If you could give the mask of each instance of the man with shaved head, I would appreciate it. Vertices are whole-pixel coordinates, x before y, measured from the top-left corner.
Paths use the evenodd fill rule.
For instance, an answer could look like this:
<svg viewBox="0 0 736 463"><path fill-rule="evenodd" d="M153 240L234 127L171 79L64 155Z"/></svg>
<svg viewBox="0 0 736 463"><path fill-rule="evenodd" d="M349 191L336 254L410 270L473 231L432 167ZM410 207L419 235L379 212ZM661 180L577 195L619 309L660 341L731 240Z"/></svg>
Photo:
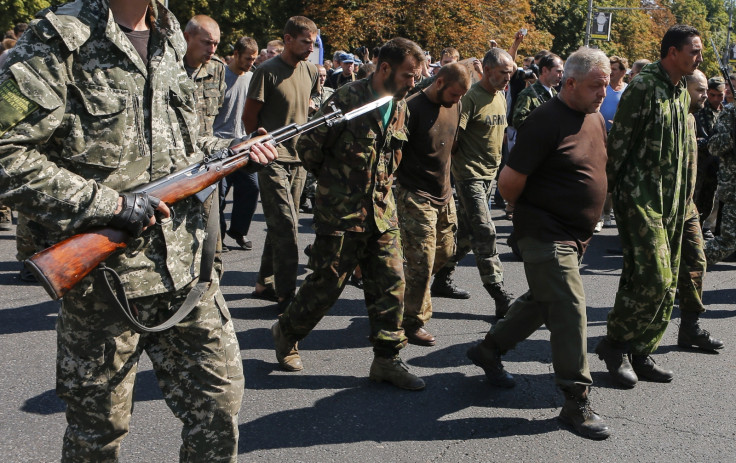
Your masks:
<svg viewBox="0 0 736 463"><path fill-rule="evenodd" d="M697 174L698 160L695 113L702 110L708 98L708 82L705 75L698 69L693 74L686 76L687 88L690 95L690 104L688 118L687 160L689 176L686 186L687 190L687 199L677 287L679 296L679 306L681 313L681 320L678 337L678 345L689 348L693 347L709 351L713 351L723 348L723 342L712 337L709 332L700 328L699 317L705 310L702 300L702 286L706 268L706 257L704 249L704 240L699 218L699 213L694 201L694 192Z"/></svg>
<svg viewBox="0 0 736 463"><path fill-rule="evenodd" d="M204 15L197 15L190 19L185 28L184 35L187 45L187 49L184 59L185 70L196 86L196 108L200 124L200 135L212 136L214 131L213 127L215 119L224 101L226 87L225 78L225 63L215 56L216 49L220 41L220 30L218 25L211 17Z"/></svg>

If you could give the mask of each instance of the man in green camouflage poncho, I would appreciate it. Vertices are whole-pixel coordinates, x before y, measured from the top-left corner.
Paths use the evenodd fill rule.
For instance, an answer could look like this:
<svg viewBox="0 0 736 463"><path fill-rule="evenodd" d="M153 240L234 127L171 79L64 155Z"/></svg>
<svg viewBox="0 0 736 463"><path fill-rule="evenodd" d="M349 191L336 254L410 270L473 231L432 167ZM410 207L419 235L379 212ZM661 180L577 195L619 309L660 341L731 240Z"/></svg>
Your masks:
<svg viewBox="0 0 736 463"><path fill-rule="evenodd" d="M294 371L303 369L296 343L306 337L337 300L354 268L359 264L363 273L365 298L371 327L371 338L375 357L370 369L370 378L377 381L387 381L401 388L413 390L423 389L425 385L421 379L410 373L398 354L407 340L401 327L405 284L395 200L392 191L393 175L401 159L401 149L407 139L405 94L413 85L424 57L420 48L410 40L396 37L381 48L377 69L370 77L344 85L336 91L331 100L337 108L347 111L388 95L394 95L394 99L365 115L330 127L325 125L299 138L297 150L304 165L318 180L314 218L315 239L310 256L309 267L313 270L299 290L294 299L272 328L278 362L285 370ZM321 108L314 116L319 117L324 112Z"/></svg>
<svg viewBox="0 0 736 463"><path fill-rule="evenodd" d="M26 214L37 250L93 227L109 226L127 231L131 237L127 248L106 259L106 266L120 275L123 287L140 321L148 325L160 323L181 305L200 274L205 228L212 196L203 204L195 196L167 206L144 193L124 193L202 160L204 153L227 147L231 141L199 136L194 103L194 87L181 62L187 47L175 17L159 3L148 0L81 0L40 11L0 72L0 200ZM212 272L210 283L190 314L173 328L157 333L138 333L117 314L98 272L92 272L64 296L57 324L57 394L65 401L67 424L61 459L65 462L117 461L120 443L129 430L137 363L144 350L150 359L167 404L184 426L179 458L184 461L235 462L237 453L238 419L244 383L240 353L232 322L219 286L219 272ZM258 146L250 156L263 163L275 158L276 151ZM159 212L159 224L153 216L154 208Z"/></svg>
<svg viewBox="0 0 736 463"><path fill-rule="evenodd" d="M633 387L639 378L660 382L671 382L673 373L658 366L650 356L657 348L669 321L675 298L686 204L688 171L687 154L687 117L690 100L683 77L692 74L702 61L702 44L697 30L689 26L679 25L670 28L661 41L661 60L646 67L627 88L621 98L608 139L608 182L623 250L623 269L614 305L608 315L607 336L596 346L596 352L606 363L608 370L616 381L627 387Z"/></svg>

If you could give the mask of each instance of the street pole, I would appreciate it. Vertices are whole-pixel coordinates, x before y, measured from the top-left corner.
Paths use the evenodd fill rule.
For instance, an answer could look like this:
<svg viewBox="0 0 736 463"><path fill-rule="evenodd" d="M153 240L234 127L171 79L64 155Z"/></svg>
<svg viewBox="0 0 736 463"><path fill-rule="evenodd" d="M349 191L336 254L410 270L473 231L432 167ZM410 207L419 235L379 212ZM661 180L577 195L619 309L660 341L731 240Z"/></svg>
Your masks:
<svg viewBox="0 0 736 463"><path fill-rule="evenodd" d="M730 38L732 27L733 12L733 8L734 0L730 0L729 17L729 22L727 30L727 36L725 48L722 63L723 66L728 66L729 60L729 49L731 45Z"/></svg>
<svg viewBox="0 0 736 463"><path fill-rule="evenodd" d="M593 0L588 0L587 17L586 25L585 38L584 44L587 48L589 46L590 36L590 30L592 19Z"/></svg>

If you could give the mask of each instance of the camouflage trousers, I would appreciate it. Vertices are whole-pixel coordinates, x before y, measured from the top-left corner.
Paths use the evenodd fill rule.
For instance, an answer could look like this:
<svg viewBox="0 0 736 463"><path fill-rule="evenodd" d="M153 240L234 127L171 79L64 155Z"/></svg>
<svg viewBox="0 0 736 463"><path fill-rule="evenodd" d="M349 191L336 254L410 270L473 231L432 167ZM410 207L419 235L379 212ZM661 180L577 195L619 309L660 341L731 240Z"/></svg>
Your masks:
<svg viewBox="0 0 736 463"><path fill-rule="evenodd" d="M115 462L118 458L120 442L128 432L133 405L135 377L140 356L144 351L149 357L167 405L183 423L180 462L235 462L237 454L238 418L244 387L244 381L240 351L230 316L216 278L200 303L186 319L171 329L158 333L136 334L108 302L107 296L95 290L92 277L88 277L64 297L57 325L57 394L66 404L67 427L63 441L62 462ZM163 321L182 303L188 291L188 287L173 294L164 294L131 300L143 321L149 326Z"/></svg>
<svg viewBox="0 0 736 463"><path fill-rule="evenodd" d="M720 234L713 239L709 240L705 243L705 253L708 263L713 264L721 261L736 251L736 202L728 201L721 201L721 221Z"/></svg>
<svg viewBox="0 0 736 463"><path fill-rule="evenodd" d="M544 242L528 237L518 239L518 246L523 259L529 290L513 302L506 316L493 326L483 342L503 352L508 351L527 338L544 324L549 329L555 380L558 386L564 390L577 385L588 386L592 384L587 357L587 323L585 294L579 270L580 258L575 247L567 244Z"/></svg>
<svg viewBox="0 0 736 463"><path fill-rule="evenodd" d="M309 202L309 206L313 208L315 205L315 201L317 185L317 180L315 176L311 172L307 172L301 197L300 201L299 206L306 205L307 202Z"/></svg>
<svg viewBox="0 0 736 463"><path fill-rule="evenodd" d="M389 230L384 233L374 232L346 232L342 235L316 235L308 265L313 271L301 286L294 299L279 319L284 336L292 342L299 341L308 335L338 299L355 267L360 264L363 275L364 292L371 332L370 336L376 356L393 357L406 343L402 323L404 291L404 273L399 230Z"/></svg>
<svg viewBox="0 0 736 463"><path fill-rule="evenodd" d="M445 267L454 269L457 265L472 249L483 285L503 282L503 267L498 254L496 243L497 235L488 204L492 194L492 180L456 180L455 185L459 203L457 212L458 216L457 245L455 255L450 259Z"/></svg>
<svg viewBox="0 0 736 463"><path fill-rule="evenodd" d="M679 307L681 311L700 313L704 312L705 308L702 301L703 281L707 267L704 249L704 243L698 210L694 208L692 212L686 216L682 240L681 256L677 287L679 295Z"/></svg>
<svg viewBox="0 0 736 463"><path fill-rule="evenodd" d="M396 189L396 200L404 259L404 271L406 286L404 300L404 315L403 326L408 329L412 329L424 326L432 316L432 305L430 291L430 282L433 275L446 264L455 252L455 233L457 229L457 219L454 201L450 200L446 206L439 206L399 185Z"/></svg>
<svg viewBox="0 0 736 463"><path fill-rule="evenodd" d="M299 221L298 202L301 195L307 171L299 163L291 164L274 162L258 171L258 179L264 216L267 226L267 232L257 282L262 285L273 288L280 298L291 297L295 292L298 267L298 231Z"/></svg>
<svg viewBox="0 0 736 463"><path fill-rule="evenodd" d="M623 251L623 268L613 308L608 314L607 329L608 337L617 342L626 343L633 354L649 354L655 351L668 325L673 308L679 268L682 239L683 219L677 215L667 219L632 201L628 193L614 192L613 197L614 211Z"/></svg>

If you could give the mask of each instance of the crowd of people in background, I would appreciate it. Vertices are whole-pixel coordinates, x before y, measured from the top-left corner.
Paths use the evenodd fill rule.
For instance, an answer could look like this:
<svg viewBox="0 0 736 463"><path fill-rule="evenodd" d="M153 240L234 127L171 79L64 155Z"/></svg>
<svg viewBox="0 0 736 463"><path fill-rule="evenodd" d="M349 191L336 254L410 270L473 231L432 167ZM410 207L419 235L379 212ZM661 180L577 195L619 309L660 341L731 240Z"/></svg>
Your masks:
<svg viewBox="0 0 736 463"><path fill-rule="evenodd" d="M51 226L37 208L50 207L62 217L80 215L59 236L104 222L126 228L135 221L147 261L130 254L107 265L122 273L124 290L144 320L157 323L169 308L189 303L188 288L196 278L209 284L210 305L201 299L189 323L211 323L207 310L227 312L217 284L222 268L204 264L221 252L248 252L256 248L248 236L259 194L267 229L260 266L252 297L274 301L280 314L271 329L277 363L288 372L304 369L298 345L330 310L349 281L364 290L374 355L368 377L409 390L423 390L425 381L411 373L398 354L407 343L429 348L438 342L430 331L432 297L471 298L453 279L455 267L471 250L497 322L466 354L495 387L513 387L516 383L500 359L544 323L550 331L555 381L566 397L559 419L587 438L606 439L611 431L590 405L591 378L587 359L585 294L578 269L593 234L616 224L622 244L623 268L617 298L608 318L607 335L595 348L614 380L628 388L643 380L668 383L675 374L652 359L678 296L682 315L678 344L710 351L721 349L724 344L699 326L706 264L726 259L736 250L736 174L733 94L721 76L706 77L697 69L702 60L700 32L688 26L673 26L663 38L657 62L612 55L584 47L565 58L545 49L525 58L516 54L527 32L519 30L507 51L494 42L484 56L463 58L452 44L444 44L437 61L412 40L397 37L373 49L338 50L322 63L310 63L318 28L308 17L290 17L281 36L260 47L252 37L241 37L221 59L220 29L212 18L200 14L186 22L176 54L149 32L175 23L162 7L153 14L149 2L109 2L117 25L100 18L98 27L116 28L124 55L102 58L145 101L144 88L164 55L168 67L151 90L156 96L141 117L160 118L159 105L177 117L153 120L140 136L142 145L173 136L168 145L201 153L339 109L345 112L372 104L362 116L336 125L325 125L275 147L254 148L253 165L222 180L216 195L153 226L153 210L169 210L152 197L124 193L148 176L132 156L106 169L137 174L116 176L90 168L90 157L110 147L82 148L80 157L62 160L57 149L38 140L57 141L55 119L67 111L91 111L84 79L95 80L82 66L110 45L104 36L83 37L82 29L57 29L60 20L75 22L80 12L63 6L41 18L11 51L28 26L22 23L6 34L0 59L0 81L12 82L30 65L54 88L69 84L79 91L42 100L21 81L10 91L34 109L9 116L0 156L7 160L27 149L41 162L62 170L63 183L44 183L51 193L27 199L20 184L46 181L17 166L2 172L2 202L18 210L18 256L23 259L49 242L37 236ZM145 332L140 337L157 341L137 344L125 323L107 324L101 314L115 308L96 295L105 292L87 280L64 304L60 321L59 390L68 405L64 457L72 461L104 459L115 454L130 414L130 379L123 364L136 364L142 348L150 353L156 370L177 369L165 383L167 402L188 428L182 453L211 460L233 458L242 385L242 365L230 322L219 335L228 349L212 363L227 366L213 380L229 386L188 412L188 396L208 385L190 379L198 373L174 360L169 337ZM93 391L81 388L89 345L73 330L80 314L93 308L104 336L133 350ZM496 220L513 221L509 245L524 263L529 291L517 298L505 288L503 264L497 249ZM108 197L89 204L110 209L89 219L81 206L70 212L46 197L67 194L83 174ZM60 84L48 76L38 51L61 57L69 44L78 44L77 82ZM310 273L298 288L300 212L313 214L314 242L308 248ZM206 222L200 218L219 214L219 241L212 256L198 246ZM193 253L183 274L156 256L175 247L178 254ZM79 119L78 133L109 137L93 120ZM191 153L172 150L172 165L180 166ZM12 213L4 207L0 227L11 229ZM186 349L206 351L209 341L193 341ZM229 224L225 212L229 193L232 205ZM503 211L500 219L492 218L491 205ZM173 128L159 133L149 127L157 124ZM115 94L96 90L98 99ZM134 69L149 66L148 77ZM151 299L168 293L165 303ZM102 403L114 396L112 409ZM22 280L35 278L23 270Z"/></svg>

